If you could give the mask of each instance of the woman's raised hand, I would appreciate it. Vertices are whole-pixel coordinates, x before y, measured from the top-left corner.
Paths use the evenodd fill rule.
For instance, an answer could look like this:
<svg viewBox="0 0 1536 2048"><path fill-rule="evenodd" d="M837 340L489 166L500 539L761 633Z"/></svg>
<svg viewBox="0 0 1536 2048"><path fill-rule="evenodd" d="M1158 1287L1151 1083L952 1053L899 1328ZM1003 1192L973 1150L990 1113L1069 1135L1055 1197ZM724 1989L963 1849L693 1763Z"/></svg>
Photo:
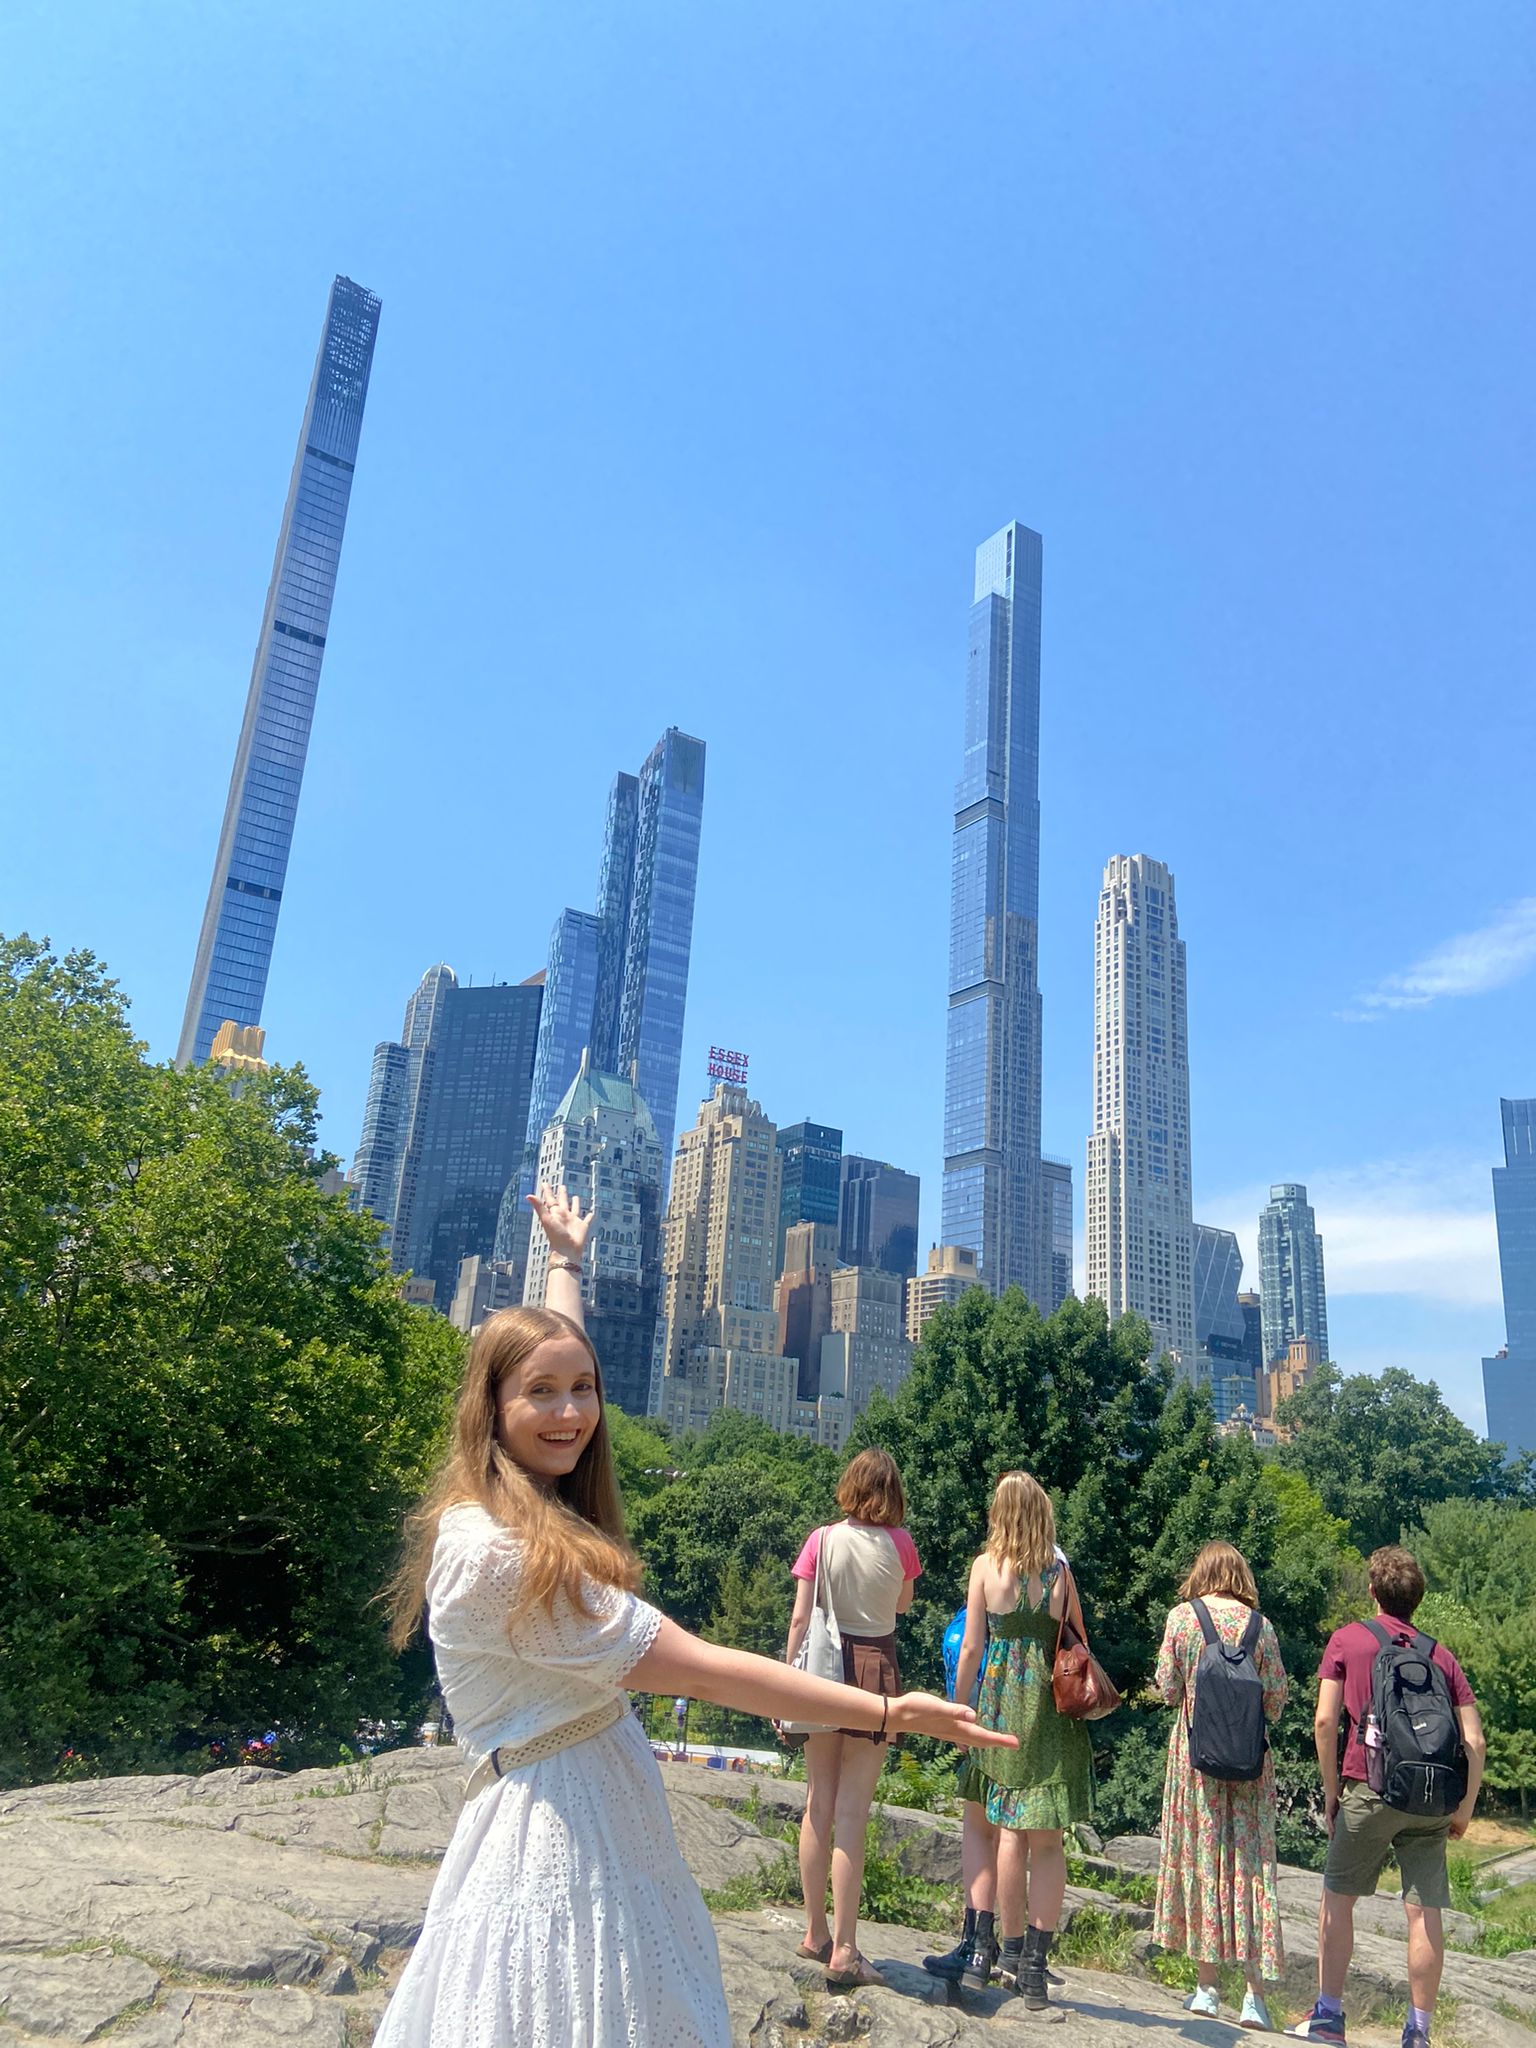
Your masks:
<svg viewBox="0 0 1536 2048"><path fill-rule="evenodd" d="M981 1726L972 1707L923 1693L909 1692L891 1699L888 1725L891 1733L920 1733L960 1746L1000 1748L1018 1748L1017 1737Z"/></svg>
<svg viewBox="0 0 1536 2048"><path fill-rule="evenodd" d="M583 1212L580 1196L571 1197L564 1185L557 1188L545 1184L527 1198L555 1254L569 1257L580 1264L593 1220L592 1214Z"/></svg>

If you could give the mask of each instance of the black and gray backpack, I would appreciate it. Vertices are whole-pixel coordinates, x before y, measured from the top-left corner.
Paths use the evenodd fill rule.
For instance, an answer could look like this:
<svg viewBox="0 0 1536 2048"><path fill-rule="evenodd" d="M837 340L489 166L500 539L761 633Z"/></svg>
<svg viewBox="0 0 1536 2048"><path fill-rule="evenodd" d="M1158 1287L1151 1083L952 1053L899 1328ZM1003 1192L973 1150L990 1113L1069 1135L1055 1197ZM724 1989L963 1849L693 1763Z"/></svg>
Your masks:
<svg viewBox="0 0 1536 2048"><path fill-rule="evenodd" d="M1433 1660L1434 1640L1415 1630L1409 1643L1398 1642L1376 1621L1365 1623L1380 1645L1373 1662L1369 1718L1363 1731L1368 1784L1390 1808L1417 1816L1440 1817L1453 1813L1466 1795L1468 1780L1467 1762L1446 1673Z"/></svg>
<svg viewBox="0 0 1536 2048"><path fill-rule="evenodd" d="M1262 1615L1254 1610L1237 1645L1228 1644L1217 1631L1204 1601L1196 1597L1191 1604L1206 1641L1196 1667L1193 1711L1189 1719L1189 1751L1192 1768L1207 1777L1234 1782L1251 1782L1261 1777L1269 1745L1264 1710L1264 1688L1254 1657L1262 1627Z"/></svg>

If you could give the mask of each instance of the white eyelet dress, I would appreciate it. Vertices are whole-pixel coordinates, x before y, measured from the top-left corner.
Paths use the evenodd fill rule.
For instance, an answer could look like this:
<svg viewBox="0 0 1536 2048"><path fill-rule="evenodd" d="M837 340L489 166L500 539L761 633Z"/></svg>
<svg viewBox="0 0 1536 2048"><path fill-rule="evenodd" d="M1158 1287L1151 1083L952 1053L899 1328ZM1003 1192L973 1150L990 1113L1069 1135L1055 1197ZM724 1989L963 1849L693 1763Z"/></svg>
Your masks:
<svg viewBox="0 0 1536 2048"><path fill-rule="evenodd" d="M677 1846L657 1765L635 1716L627 1714L604 1732L489 1783L462 1812L432 1892L423 1932L376 2035L375 2048L729 2048L730 2030L713 1927ZM565 1602L523 1614L509 1632L507 1617L521 1568L518 1539L480 1507L460 1504L443 1515L427 1586L429 1627L442 1688L460 1742L477 1762L496 1747L521 1744L614 1701L660 1627L661 1614L628 1592L593 1587L594 1619Z"/></svg>

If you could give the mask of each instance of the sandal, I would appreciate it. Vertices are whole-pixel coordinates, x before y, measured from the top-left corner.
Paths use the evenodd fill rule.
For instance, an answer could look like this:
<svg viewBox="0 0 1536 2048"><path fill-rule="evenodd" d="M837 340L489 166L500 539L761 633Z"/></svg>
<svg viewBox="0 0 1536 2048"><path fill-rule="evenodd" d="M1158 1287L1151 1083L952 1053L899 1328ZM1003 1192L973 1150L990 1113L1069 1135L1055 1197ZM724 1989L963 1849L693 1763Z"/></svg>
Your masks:
<svg viewBox="0 0 1536 2048"><path fill-rule="evenodd" d="M830 1935L825 1942L819 1945L810 1945L804 1940L796 1947L795 1954L800 1957L824 1966L830 1962L833 1946Z"/></svg>
<svg viewBox="0 0 1536 2048"><path fill-rule="evenodd" d="M887 1981L863 1956L861 1952L854 1950L855 1964L854 1969L834 1972L829 1966L826 1972L825 1981L828 1989L841 1990L865 1987L885 1988Z"/></svg>

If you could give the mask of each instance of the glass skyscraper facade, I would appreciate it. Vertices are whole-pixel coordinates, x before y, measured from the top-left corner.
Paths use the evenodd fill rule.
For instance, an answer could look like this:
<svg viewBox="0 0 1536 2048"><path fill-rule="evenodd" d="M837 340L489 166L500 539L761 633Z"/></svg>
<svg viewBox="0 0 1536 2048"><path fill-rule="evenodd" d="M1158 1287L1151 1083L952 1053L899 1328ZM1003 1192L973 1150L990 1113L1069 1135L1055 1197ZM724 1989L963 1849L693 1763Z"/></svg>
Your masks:
<svg viewBox="0 0 1536 2048"><path fill-rule="evenodd" d="M1040 535L1014 521L977 550L969 639L963 767L957 787L953 844L942 1212L942 1242L976 1250L982 1282L994 1292L1016 1283L1041 1307L1050 1297L1049 1223L1041 1193L1041 1016L1037 956L1039 835L1038 775L1042 543Z"/></svg>
<svg viewBox="0 0 1536 2048"><path fill-rule="evenodd" d="M1067 1161L1047 1156L1041 1162L1043 1196L1049 1229L1050 1274L1047 1297L1040 1305L1045 1313L1052 1313L1072 1295L1074 1288L1074 1209L1071 1165Z"/></svg>
<svg viewBox="0 0 1536 2048"><path fill-rule="evenodd" d="M1536 1098L1500 1100L1506 1164L1492 1175L1507 1342L1501 1354L1482 1362L1488 1439L1506 1444L1511 1458L1523 1451L1536 1451Z"/></svg>
<svg viewBox="0 0 1536 2048"><path fill-rule="evenodd" d="M445 1313L453 1301L461 1259L492 1254L504 1192L520 1166L528 1116L543 989L542 977L516 985L446 986L441 991L422 1056L400 1178L392 1240L393 1267L434 1282L434 1305Z"/></svg>
<svg viewBox="0 0 1536 2048"><path fill-rule="evenodd" d="M177 1054L178 1067L205 1062L221 1022L260 1023L322 664L380 313L377 296L340 276L332 288L286 503Z"/></svg>
<svg viewBox="0 0 1536 2048"><path fill-rule="evenodd" d="M839 1223L843 1132L839 1129L804 1121L780 1128L775 1141L782 1162L778 1224L775 1251L775 1275L783 1271L786 1236L790 1227L799 1223L820 1224L836 1230Z"/></svg>
<svg viewBox="0 0 1536 2048"><path fill-rule="evenodd" d="M907 1279L916 1275L919 1225L920 1177L880 1161L845 1153L840 1166L839 1259L844 1266L875 1269Z"/></svg>
<svg viewBox="0 0 1536 2048"><path fill-rule="evenodd" d="M1271 1199L1259 1218L1260 1301L1266 1367L1285 1359L1292 1342L1309 1338L1323 1361L1330 1360L1322 1239L1316 1229L1315 1216L1303 1184L1278 1184L1271 1187Z"/></svg>
<svg viewBox="0 0 1536 2048"><path fill-rule="evenodd" d="M629 1079L633 1069L663 1149L665 1188L674 1137L704 793L705 744L669 727L637 775L619 773L610 792L595 913L566 909L552 935L532 1105L520 1177L524 1192L530 1190L545 1127L579 1069L583 1049L590 1049L593 1070Z"/></svg>
<svg viewBox="0 0 1536 2048"><path fill-rule="evenodd" d="M1242 1279L1242 1254L1234 1232L1195 1223L1193 1260L1195 1337L1197 1348L1222 1361L1240 1361L1244 1358L1245 1321L1238 1297Z"/></svg>
<svg viewBox="0 0 1536 2048"><path fill-rule="evenodd" d="M444 990L457 985L453 970L441 962L427 971L407 1002L400 1041L381 1041L375 1048L361 1136L351 1172L351 1200L355 1209L367 1208L387 1230L393 1224L400 1179L424 1052Z"/></svg>

